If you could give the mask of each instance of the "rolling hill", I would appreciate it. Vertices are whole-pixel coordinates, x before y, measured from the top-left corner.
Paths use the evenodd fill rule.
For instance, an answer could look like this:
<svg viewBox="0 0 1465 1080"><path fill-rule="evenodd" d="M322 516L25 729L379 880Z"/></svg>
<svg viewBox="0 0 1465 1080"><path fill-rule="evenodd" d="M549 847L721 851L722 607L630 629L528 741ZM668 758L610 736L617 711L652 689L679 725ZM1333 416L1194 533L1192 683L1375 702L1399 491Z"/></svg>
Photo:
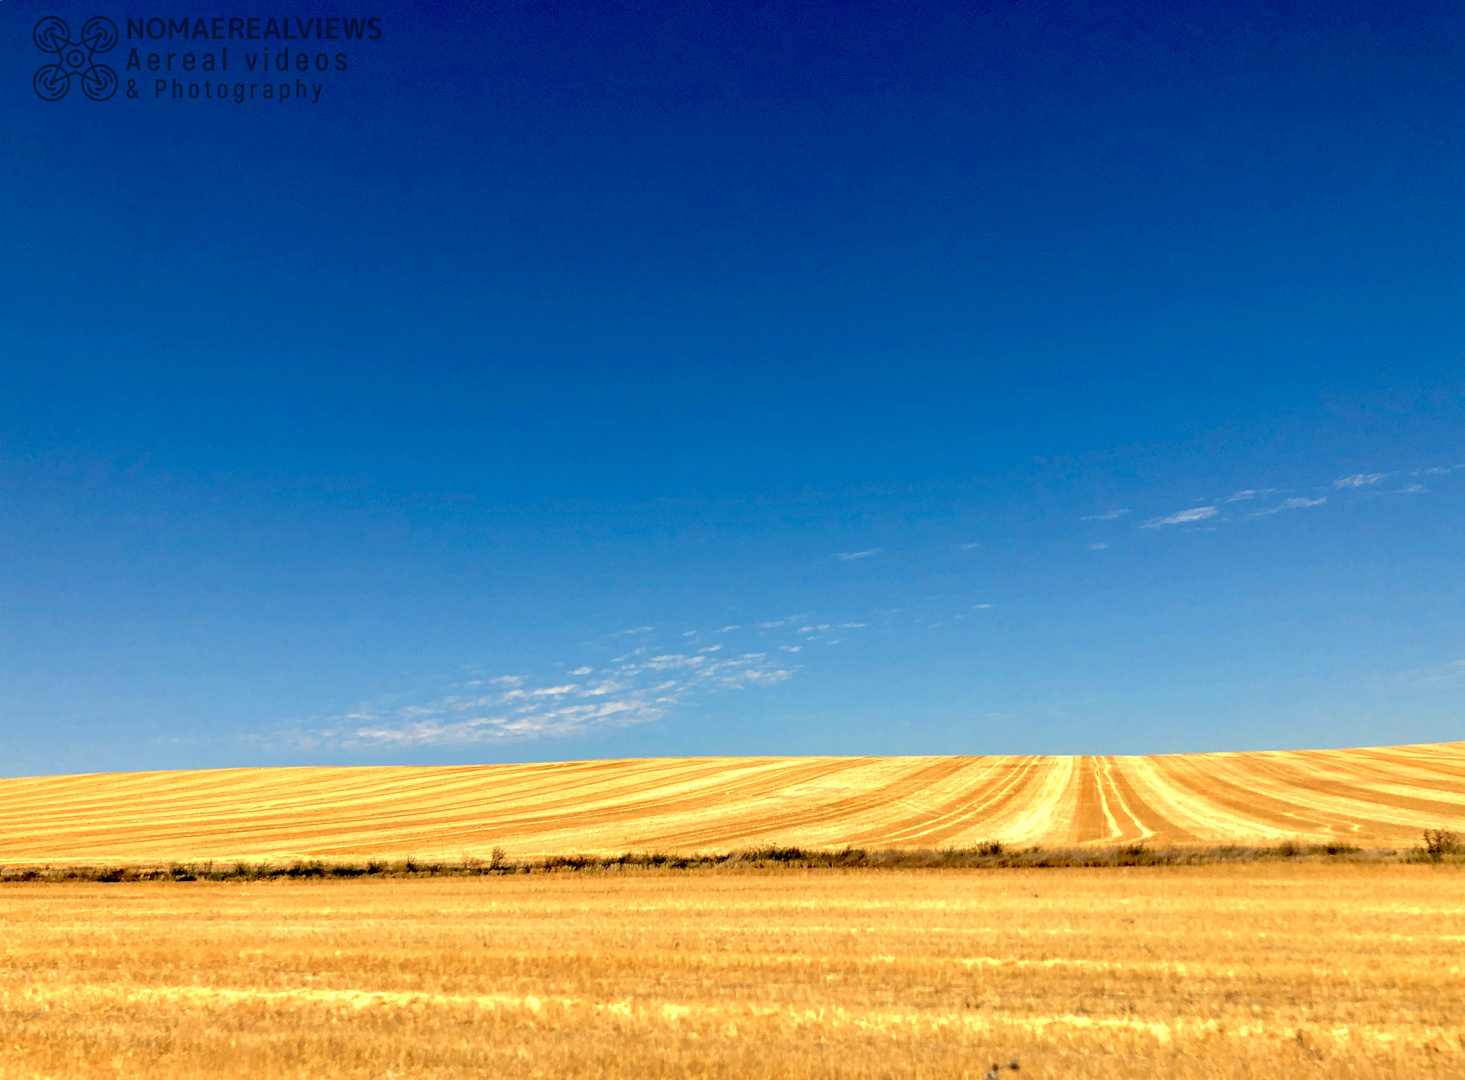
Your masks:
<svg viewBox="0 0 1465 1080"><path fill-rule="evenodd" d="M1366 749L1119 757L958 757L646 759L489 766L268 768L64 776L0 780L0 862L150 861L484 855L497 845L516 856L622 851L711 852L771 843L870 848L963 846L994 838L1012 844L1067 846L1132 842L1191 845L1342 841L1363 846L1414 843L1424 828L1465 829L1465 742Z"/></svg>

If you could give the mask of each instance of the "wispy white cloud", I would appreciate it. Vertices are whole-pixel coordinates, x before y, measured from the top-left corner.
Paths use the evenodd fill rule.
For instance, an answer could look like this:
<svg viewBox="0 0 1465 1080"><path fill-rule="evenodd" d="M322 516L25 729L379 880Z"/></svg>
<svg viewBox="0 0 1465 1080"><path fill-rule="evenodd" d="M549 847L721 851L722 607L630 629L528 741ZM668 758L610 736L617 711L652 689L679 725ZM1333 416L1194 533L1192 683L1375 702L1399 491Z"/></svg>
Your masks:
<svg viewBox="0 0 1465 1080"><path fill-rule="evenodd" d="M1208 505L1181 511L1162 518L1154 519L1145 523L1140 527L1147 528L1158 528L1163 526L1190 523L1204 520L1217 516L1218 510L1215 505Z"/></svg>
<svg viewBox="0 0 1465 1080"><path fill-rule="evenodd" d="M841 560L846 561L868 558L883 553L885 549L881 548L875 548L866 550L851 552L835 553L834 557Z"/></svg>
<svg viewBox="0 0 1465 1080"><path fill-rule="evenodd" d="M1284 511L1319 506L1327 503L1327 496L1314 499L1308 499L1304 497L1295 497L1286 499L1276 505L1262 509L1252 516L1257 517L1273 514Z"/></svg>
<svg viewBox="0 0 1465 1080"><path fill-rule="evenodd" d="M1103 542L1096 542L1088 545L1088 550L1098 551L1107 549L1109 545Z"/></svg>
<svg viewBox="0 0 1465 1080"><path fill-rule="evenodd" d="M653 638L608 663L579 665L568 672L574 681L524 674L468 679L425 701L370 704L273 738L297 747L360 750L506 743L540 738L573 736L660 720L671 710L709 694L777 684L793 677L798 671L794 658L809 643L835 644L831 623L805 622L807 614L771 621L740 636L692 651L680 648L658 649ZM624 631L609 635L606 640L624 637ZM847 622L847 630L865 625Z"/></svg>
<svg viewBox="0 0 1465 1080"><path fill-rule="evenodd" d="M974 609L980 609L984 610L992 607L991 603L981 603L972 605Z"/></svg>
<svg viewBox="0 0 1465 1080"><path fill-rule="evenodd" d="M1273 501L1287 489L1264 487L1240 489L1228 496L1216 498L1213 503L1146 520L1139 526L1148 529L1199 522L1219 517L1223 506L1236 503L1254 503L1252 511L1239 518L1233 514L1223 519L1229 522L1259 518L1285 511L1326 505L1328 497L1295 496ZM1442 477L1465 468L1465 463L1389 472L1355 473L1339 477L1331 482L1329 489L1341 493L1370 488L1402 473L1412 477ZM1399 494L1422 494L1430 490L1422 483L1410 482L1391 490ZM1083 518L1084 521L1110 520L1128 511L1118 510ZM1097 540L1088 545L1090 550L1104 550L1109 544Z"/></svg>
<svg viewBox="0 0 1465 1080"><path fill-rule="evenodd" d="M328 726L306 733L296 733L296 742L353 749L467 745L575 735L609 727L621 727L659 720L672 708L703 692L774 684L792 677L793 671L758 651L723 657L706 654L661 653L622 662L598 680L546 686L519 685L490 694L448 694L430 702L385 710L364 709L340 717Z"/></svg>
<svg viewBox="0 0 1465 1080"><path fill-rule="evenodd" d="M767 630L804 622L809 618L811 613L797 614L791 615L781 619L763 622L759 624L760 628Z"/></svg>
<svg viewBox="0 0 1465 1080"><path fill-rule="evenodd" d="M971 550L980 549L983 545L979 542L970 542L959 545L964 550Z"/></svg>
<svg viewBox="0 0 1465 1080"><path fill-rule="evenodd" d="M1110 510L1100 514L1086 516L1080 519L1084 521L1107 521L1117 519L1131 512L1129 508Z"/></svg>

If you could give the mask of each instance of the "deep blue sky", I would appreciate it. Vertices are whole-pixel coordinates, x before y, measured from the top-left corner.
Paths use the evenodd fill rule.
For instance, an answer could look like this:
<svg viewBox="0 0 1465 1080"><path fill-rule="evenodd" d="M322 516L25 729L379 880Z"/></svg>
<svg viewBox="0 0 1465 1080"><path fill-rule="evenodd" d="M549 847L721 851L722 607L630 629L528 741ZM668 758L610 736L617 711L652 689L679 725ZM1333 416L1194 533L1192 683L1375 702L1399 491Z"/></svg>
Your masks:
<svg viewBox="0 0 1465 1080"><path fill-rule="evenodd" d="M39 100L35 20L161 16L270 15L261 8L83 6L4 0L0 10L0 496L0 774L287 763L488 761L659 754L1130 752L1329 746L1462 738L1465 695L1465 10L1455 3L649 4L494 3L340 10L381 17L381 40L348 42L349 70L318 75L320 102L153 99L150 75L137 98ZM260 42L121 42L108 56L125 83L127 52L229 49L231 88Z"/></svg>

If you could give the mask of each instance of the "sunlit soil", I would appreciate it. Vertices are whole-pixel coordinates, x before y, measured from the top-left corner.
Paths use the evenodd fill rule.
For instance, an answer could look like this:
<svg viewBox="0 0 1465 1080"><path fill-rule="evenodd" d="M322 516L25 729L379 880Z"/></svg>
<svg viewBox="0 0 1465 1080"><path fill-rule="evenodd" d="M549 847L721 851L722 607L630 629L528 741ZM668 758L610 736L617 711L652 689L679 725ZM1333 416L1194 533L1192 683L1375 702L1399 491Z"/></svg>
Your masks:
<svg viewBox="0 0 1465 1080"><path fill-rule="evenodd" d="M1465 742L1369 749L1131 757L946 757L658 759L464 767L248 769L0 779L0 863L114 862L124 864L243 859L485 856L496 846L516 857L635 851L719 852L771 844L808 847L927 848L973 845L993 839L1011 845L1266 845L1284 841L1395 848L1419 843L1423 829L1465 830Z"/></svg>
<svg viewBox="0 0 1465 1080"><path fill-rule="evenodd" d="M1397 1077L1465 1075L1465 873L1459 865L1270 864L1108 870L632 872L470 878L236 883L0 885L0 1077L727 1077L984 1077L993 1063L1019 1062L1017 1077Z"/></svg>

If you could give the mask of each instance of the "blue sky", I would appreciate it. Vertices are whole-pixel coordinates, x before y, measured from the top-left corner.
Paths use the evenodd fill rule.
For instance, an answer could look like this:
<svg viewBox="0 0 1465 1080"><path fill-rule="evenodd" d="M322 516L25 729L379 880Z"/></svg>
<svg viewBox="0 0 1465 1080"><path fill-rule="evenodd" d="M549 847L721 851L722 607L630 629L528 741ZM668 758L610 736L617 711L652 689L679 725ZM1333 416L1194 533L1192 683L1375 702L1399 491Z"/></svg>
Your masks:
<svg viewBox="0 0 1465 1080"><path fill-rule="evenodd" d="M1464 738L1465 490L1465 13L1455 4L446 4L392 9L377 40L347 42L348 70L318 75L320 101L232 99L249 41L120 42L109 54L124 83L110 101L38 98L35 20L218 15L195 4L133 9L6 0L0 13L0 406L0 775L251 764L476 762L673 754L1126 753L1374 744ZM230 99L125 97L127 50L230 50Z"/></svg>

